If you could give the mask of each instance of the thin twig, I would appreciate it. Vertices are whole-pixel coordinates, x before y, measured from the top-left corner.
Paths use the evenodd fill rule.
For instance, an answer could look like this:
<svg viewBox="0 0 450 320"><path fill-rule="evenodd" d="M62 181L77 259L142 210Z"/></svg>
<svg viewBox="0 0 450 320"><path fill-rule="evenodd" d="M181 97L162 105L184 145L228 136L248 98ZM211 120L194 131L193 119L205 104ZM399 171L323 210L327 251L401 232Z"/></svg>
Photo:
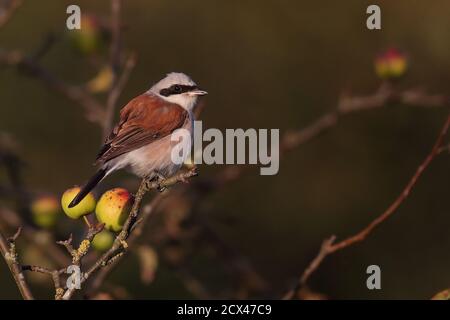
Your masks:
<svg viewBox="0 0 450 320"><path fill-rule="evenodd" d="M39 244L36 248L60 266L65 266L69 262L66 255L54 244L53 237L50 232L38 230L31 226L26 224L22 217L30 215L30 204L31 192L27 191L27 187L24 182L22 169L24 168L25 163L15 150L15 141L8 136L2 135L0 138L0 164L5 166L11 186L7 191L16 199L16 204L17 210L11 210L0 206L0 227L12 229L22 228L22 236L29 242Z"/></svg>
<svg viewBox="0 0 450 320"><path fill-rule="evenodd" d="M433 107L444 107L449 105L450 100L447 95L435 94L429 94L421 88L415 88L403 90L398 90L394 87L388 84L383 84L373 94L362 96L341 95L336 108L318 118L318 119L302 129L286 131L281 138L280 145L280 157L291 151L312 140L337 125L342 117L359 112L379 109L395 103L407 106L428 108ZM215 176L200 179L193 185L196 190L192 189L192 191L200 191L205 195L230 183L237 180L247 173L251 171L252 166L234 165L230 165L221 170Z"/></svg>
<svg viewBox="0 0 450 320"><path fill-rule="evenodd" d="M333 243L335 239L335 235L324 241L319 252L302 274L293 289L288 292L285 296L286 299L292 299L306 283L310 277L319 267L325 258L329 255L353 245L364 240L378 226L388 219L392 215L393 215L400 206L407 198L416 185L418 180L436 157L438 155L444 150L446 150L446 146L444 146L444 139L448 132L450 125L450 115L449 115L438 136L430 152L416 170L414 174L399 195L383 213L377 217L364 228L355 234L337 243Z"/></svg>
<svg viewBox="0 0 450 320"><path fill-rule="evenodd" d="M22 4L22 0L10 0L9 2L9 6L5 8L0 7L0 28L4 27L10 20L11 18L17 10Z"/></svg>
<svg viewBox="0 0 450 320"><path fill-rule="evenodd" d="M304 271L293 288L286 293L283 297L284 300L289 300L294 299L301 289L305 286L307 281L312 274L320 265L325 258L331 251L331 247L336 238L334 235L329 238L324 240L319 251L316 257L315 257Z"/></svg>
<svg viewBox="0 0 450 320"><path fill-rule="evenodd" d="M60 275L66 272L66 268L65 268L58 270L51 270L43 267L31 265L24 265L21 267L22 271L28 271L40 273L50 275L54 284L55 290L55 300L59 300L63 297L60 295L62 294L64 289L62 288L60 279Z"/></svg>
<svg viewBox="0 0 450 320"><path fill-rule="evenodd" d="M111 130L114 117L114 112L119 98L124 88L128 81L130 75L135 66L136 62L136 56L133 52L128 58L124 66L123 72L118 80L114 82L107 99L105 116L103 126L103 140L107 137Z"/></svg>

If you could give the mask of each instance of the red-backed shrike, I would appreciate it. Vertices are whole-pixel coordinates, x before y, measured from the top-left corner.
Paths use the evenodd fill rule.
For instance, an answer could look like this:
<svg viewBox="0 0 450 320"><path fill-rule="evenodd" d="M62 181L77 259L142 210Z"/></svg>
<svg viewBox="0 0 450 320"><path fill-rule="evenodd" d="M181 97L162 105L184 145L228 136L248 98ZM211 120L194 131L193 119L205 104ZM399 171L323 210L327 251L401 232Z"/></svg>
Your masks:
<svg viewBox="0 0 450 320"><path fill-rule="evenodd" d="M200 90L192 79L183 73L170 73L143 94L131 100L120 112L120 120L106 140L97 157L95 164L101 167L96 173L83 187L68 207L74 207L104 178L116 170L127 167L135 174L140 177L149 177L150 179L161 176L169 177L181 168L182 163L172 161L171 155L173 147L179 143L171 140L171 134L178 129L187 129L192 134L194 117L192 111L196 104L198 96L207 95L206 91Z"/></svg>

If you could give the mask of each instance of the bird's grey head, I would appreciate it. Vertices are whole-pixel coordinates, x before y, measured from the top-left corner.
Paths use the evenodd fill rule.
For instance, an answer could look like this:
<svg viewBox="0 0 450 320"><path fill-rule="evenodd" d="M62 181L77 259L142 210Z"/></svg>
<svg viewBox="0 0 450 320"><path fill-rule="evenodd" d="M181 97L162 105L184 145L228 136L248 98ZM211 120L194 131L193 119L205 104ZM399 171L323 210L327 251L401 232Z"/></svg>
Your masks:
<svg viewBox="0 0 450 320"><path fill-rule="evenodd" d="M206 95L208 93L206 91L200 90L196 84L190 77L183 73L172 72L166 75L166 77L161 80L152 87L148 92L155 94L159 96L165 100L179 105L190 112L194 107L197 101L198 96Z"/></svg>

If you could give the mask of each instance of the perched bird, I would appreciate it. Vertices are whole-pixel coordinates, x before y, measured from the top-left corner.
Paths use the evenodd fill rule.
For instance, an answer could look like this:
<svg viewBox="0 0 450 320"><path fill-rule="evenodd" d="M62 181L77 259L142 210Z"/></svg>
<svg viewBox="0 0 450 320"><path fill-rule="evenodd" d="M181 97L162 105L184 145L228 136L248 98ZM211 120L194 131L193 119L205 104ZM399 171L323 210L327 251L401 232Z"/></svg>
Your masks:
<svg viewBox="0 0 450 320"><path fill-rule="evenodd" d="M188 76L182 73L170 73L143 94L131 100L120 112L120 118L118 123L107 138L96 159L95 164L100 166L99 170L90 178L71 202L68 207L74 207L104 178L113 172L126 167L139 177L157 178L171 176L180 169L182 163L173 163L171 156L172 148L179 142L171 141L171 134L177 129L185 129L192 133L194 118L192 111L196 104L199 96L206 95L207 92L199 89L194 81Z"/></svg>

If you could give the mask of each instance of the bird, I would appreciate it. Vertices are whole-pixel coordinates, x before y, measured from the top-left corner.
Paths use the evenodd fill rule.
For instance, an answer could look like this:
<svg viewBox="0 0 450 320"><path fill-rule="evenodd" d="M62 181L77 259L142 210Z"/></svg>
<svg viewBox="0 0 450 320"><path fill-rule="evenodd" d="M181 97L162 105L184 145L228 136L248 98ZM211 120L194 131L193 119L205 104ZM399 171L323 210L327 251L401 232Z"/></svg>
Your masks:
<svg viewBox="0 0 450 320"><path fill-rule="evenodd" d="M171 72L145 92L129 101L121 110L118 122L104 142L96 158L94 165L98 165L99 169L83 186L67 207L72 208L82 201L87 194L94 188L107 176L119 169L127 168L138 177L151 179L161 179L175 174L181 168L182 163L174 162L171 157L172 149L177 142L171 140L171 134L178 129L186 129L192 136L194 121L193 110L198 102L198 98L207 94L207 92L199 88L195 82L186 74L178 72ZM186 159L189 153L183 155Z"/></svg>

